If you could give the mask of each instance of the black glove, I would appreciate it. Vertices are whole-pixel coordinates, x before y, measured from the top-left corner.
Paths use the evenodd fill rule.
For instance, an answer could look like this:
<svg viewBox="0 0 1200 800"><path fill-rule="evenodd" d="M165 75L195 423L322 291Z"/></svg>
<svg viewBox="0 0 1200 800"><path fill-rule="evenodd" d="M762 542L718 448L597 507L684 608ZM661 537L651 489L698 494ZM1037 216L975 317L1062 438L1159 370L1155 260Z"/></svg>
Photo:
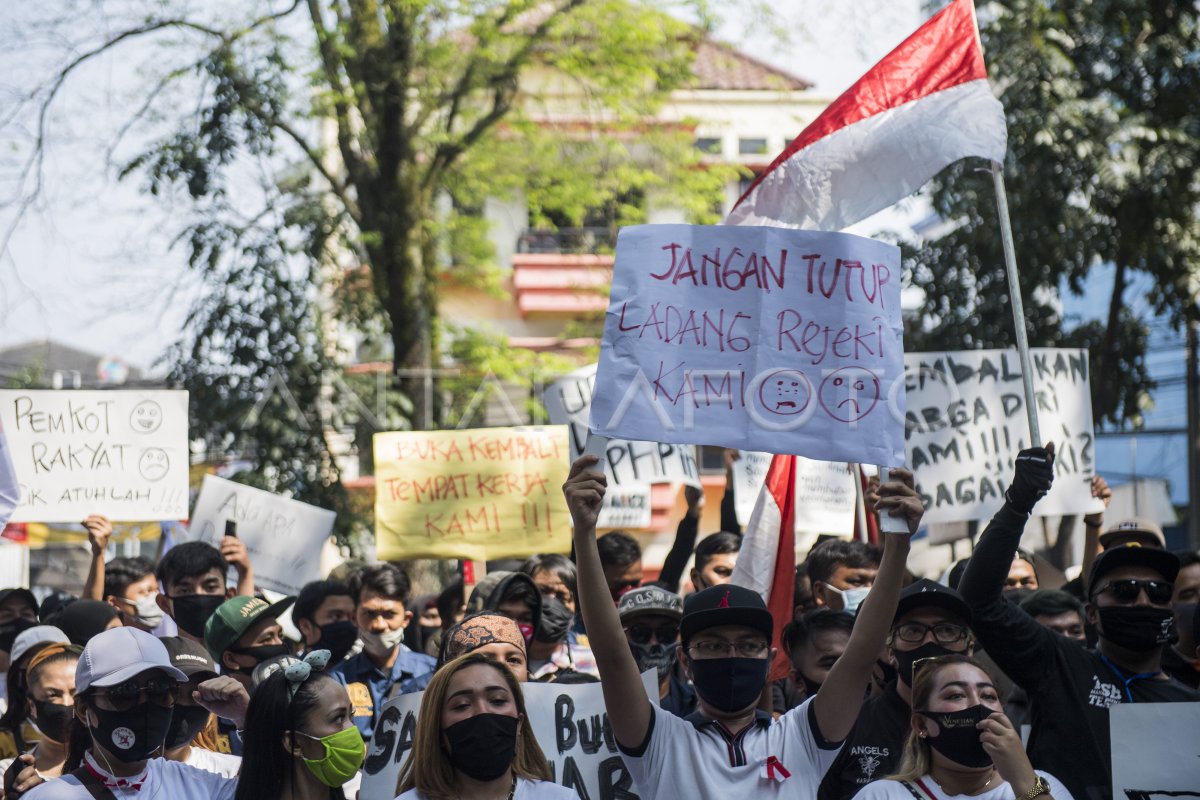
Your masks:
<svg viewBox="0 0 1200 800"><path fill-rule="evenodd" d="M1050 490L1053 480L1053 468L1054 456L1045 448L1040 447L1021 450L1015 461L1015 474L1012 482L1005 492L1005 498L1009 507L1018 512L1027 515L1031 512L1035 504Z"/></svg>

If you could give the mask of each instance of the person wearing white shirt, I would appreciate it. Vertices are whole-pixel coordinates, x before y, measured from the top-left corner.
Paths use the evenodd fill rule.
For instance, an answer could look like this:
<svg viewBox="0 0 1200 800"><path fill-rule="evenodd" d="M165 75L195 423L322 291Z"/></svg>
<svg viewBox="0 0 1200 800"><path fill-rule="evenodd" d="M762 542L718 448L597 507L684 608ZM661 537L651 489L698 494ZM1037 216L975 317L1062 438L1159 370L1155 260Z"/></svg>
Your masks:
<svg viewBox="0 0 1200 800"><path fill-rule="evenodd" d="M886 534L883 557L875 584L862 606L846 649L816 696L776 720L757 709L773 658L774 621L758 593L730 584L715 586L688 596L680 628L682 645L676 656L698 694L698 711L685 720L660 711L647 696L606 585L596 545L595 526L606 487L605 475L594 468L598 458L586 454L574 462L564 490L573 519L582 611L601 677L608 717L622 758L643 798L812 797L856 719L898 601L911 534L917 530L924 509L907 470L892 470L893 479L870 495L876 510L907 521L907 535Z"/></svg>

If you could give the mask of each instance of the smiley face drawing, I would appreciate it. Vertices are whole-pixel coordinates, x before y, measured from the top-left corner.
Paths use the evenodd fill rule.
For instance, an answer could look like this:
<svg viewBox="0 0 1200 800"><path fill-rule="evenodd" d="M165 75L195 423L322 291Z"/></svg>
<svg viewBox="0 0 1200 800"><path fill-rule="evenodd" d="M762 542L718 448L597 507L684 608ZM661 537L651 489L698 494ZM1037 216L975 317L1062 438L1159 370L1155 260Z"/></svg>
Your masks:
<svg viewBox="0 0 1200 800"><path fill-rule="evenodd" d="M784 369L770 374L760 383L758 393L761 407L770 413L785 416L791 416L801 414L811 401L812 393L811 385L806 376L796 370Z"/></svg>
<svg viewBox="0 0 1200 800"><path fill-rule="evenodd" d="M151 447L143 450L138 462L138 471L144 479L153 482L160 480L167 474L169 467L169 457L165 450Z"/></svg>
<svg viewBox="0 0 1200 800"><path fill-rule="evenodd" d="M880 386L878 378L869 370L855 366L848 366L836 370L825 377L820 385L818 396L821 406L831 417L842 422L853 422L863 418L871 412L879 400Z"/></svg>
<svg viewBox="0 0 1200 800"><path fill-rule="evenodd" d="M158 430L162 423L162 409L156 401L150 400L143 400L134 407L130 416L130 425L135 433L152 433Z"/></svg>

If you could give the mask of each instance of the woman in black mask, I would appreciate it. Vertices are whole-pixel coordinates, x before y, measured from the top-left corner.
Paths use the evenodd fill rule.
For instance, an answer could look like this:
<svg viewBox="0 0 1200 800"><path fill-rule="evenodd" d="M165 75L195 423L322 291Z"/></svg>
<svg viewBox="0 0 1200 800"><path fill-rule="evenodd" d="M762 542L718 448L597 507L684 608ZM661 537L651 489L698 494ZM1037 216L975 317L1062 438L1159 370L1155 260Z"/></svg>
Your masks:
<svg viewBox="0 0 1200 800"><path fill-rule="evenodd" d="M402 769L399 782L400 800L447 800L451 798L507 798L511 800L578 800L576 791L553 783L551 770L535 738L527 716L521 688L511 671L479 654L468 654L446 664L434 675L423 696L411 754Z"/></svg>
<svg viewBox="0 0 1200 800"><path fill-rule="evenodd" d="M529 644L531 680L552 679L555 672L570 670L599 678L587 637L573 629L577 610L577 571L574 563L564 556L557 554L541 554L530 557L522 566L520 572L529 576L541 597L541 609L539 623Z"/></svg>
<svg viewBox="0 0 1200 800"><path fill-rule="evenodd" d="M14 800L24 792L41 781L61 774L67 753L67 724L72 717L75 692L75 670L82 648L71 644L54 643L41 648L25 665L25 681L28 688L27 699L28 718L41 737L30 751L14 761L5 772L3 782L5 800Z"/></svg>
<svg viewBox="0 0 1200 800"><path fill-rule="evenodd" d="M964 796L993 800L1032 800L1036 798L1063 800L1072 796L1055 777L1032 768L1017 732L1001 711L1002 705L993 679L985 668L969 656L945 655L919 660L914 666L911 730L897 775L866 785L854 800L875 800L924 798L930 800Z"/></svg>

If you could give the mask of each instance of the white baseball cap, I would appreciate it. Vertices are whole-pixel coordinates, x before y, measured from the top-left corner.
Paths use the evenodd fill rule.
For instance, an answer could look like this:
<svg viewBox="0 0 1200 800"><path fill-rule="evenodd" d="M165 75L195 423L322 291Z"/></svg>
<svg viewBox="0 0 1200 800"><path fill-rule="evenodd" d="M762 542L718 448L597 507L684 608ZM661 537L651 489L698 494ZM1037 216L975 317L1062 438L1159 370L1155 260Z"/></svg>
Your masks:
<svg viewBox="0 0 1200 800"><path fill-rule="evenodd" d="M67 635L58 627L47 625L39 625L27 629L18 634L14 641L10 655L11 663L16 663L34 646L45 643L70 643Z"/></svg>
<svg viewBox="0 0 1200 800"><path fill-rule="evenodd" d="M147 670L160 669L178 682L187 682L187 676L172 664L166 647L159 639L148 633L129 626L124 626L103 631L90 639L85 647L77 665L76 676L76 692L81 693L93 686L105 687L119 684Z"/></svg>

